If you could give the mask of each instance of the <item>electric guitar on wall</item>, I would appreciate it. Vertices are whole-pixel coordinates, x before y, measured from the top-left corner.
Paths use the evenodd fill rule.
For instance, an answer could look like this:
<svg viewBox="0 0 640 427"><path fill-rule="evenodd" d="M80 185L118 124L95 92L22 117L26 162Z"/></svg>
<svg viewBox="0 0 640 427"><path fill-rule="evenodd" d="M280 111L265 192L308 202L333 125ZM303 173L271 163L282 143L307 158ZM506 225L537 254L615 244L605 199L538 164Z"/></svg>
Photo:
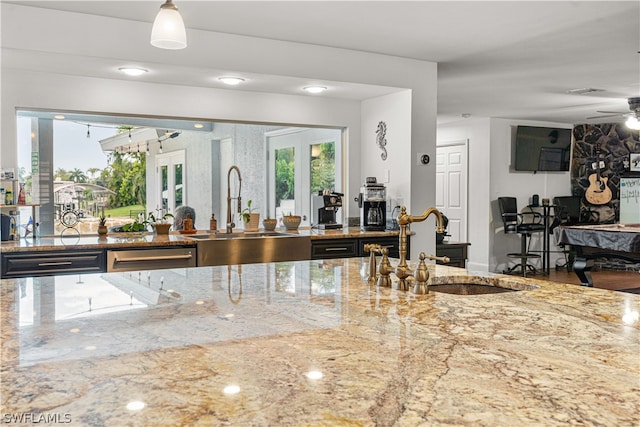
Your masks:
<svg viewBox="0 0 640 427"><path fill-rule="evenodd" d="M592 174L588 177L590 183L585 193L585 198L590 204L601 205L608 203L612 198L612 192L607 184L608 178L601 176L600 170L605 167L604 161L600 161L600 143L596 143L596 160L592 165L592 169L595 169L596 172Z"/></svg>

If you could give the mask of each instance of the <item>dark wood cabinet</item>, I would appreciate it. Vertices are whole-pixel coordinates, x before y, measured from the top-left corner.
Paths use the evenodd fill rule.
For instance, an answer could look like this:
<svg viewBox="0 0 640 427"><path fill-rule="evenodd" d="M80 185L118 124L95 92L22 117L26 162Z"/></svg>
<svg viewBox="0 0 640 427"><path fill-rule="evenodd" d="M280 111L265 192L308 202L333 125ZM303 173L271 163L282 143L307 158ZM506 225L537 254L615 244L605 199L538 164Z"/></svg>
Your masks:
<svg viewBox="0 0 640 427"><path fill-rule="evenodd" d="M438 264L442 264L454 267L466 268L467 250L470 243L442 243L436 245L436 256L446 256L450 258L450 262L447 264L437 261Z"/></svg>
<svg viewBox="0 0 640 427"><path fill-rule="evenodd" d="M399 258L399 236L390 236L386 237L372 237L360 238L354 237L331 239L320 239L311 241L311 259L336 258L341 258L366 256L370 255L364 251L364 244L379 244L389 250L389 257L395 258ZM409 237L407 240L407 259L409 259L410 243Z"/></svg>
<svg viewBox="0 0 640 427"><path fill-rule="evenodd" d="M30 252L2 254L1 268L2 272L2 278L8 278L38 276L69 274L106 272L105 252L102 250L73 251Z"/></svg>
<svg viewBox="0 0 640 427"><path fill-rule="evenodd" d="M359 256L358 239L348 239L331 239L313 240L311 243L311 259L336 258L346 258Z"/></svg>

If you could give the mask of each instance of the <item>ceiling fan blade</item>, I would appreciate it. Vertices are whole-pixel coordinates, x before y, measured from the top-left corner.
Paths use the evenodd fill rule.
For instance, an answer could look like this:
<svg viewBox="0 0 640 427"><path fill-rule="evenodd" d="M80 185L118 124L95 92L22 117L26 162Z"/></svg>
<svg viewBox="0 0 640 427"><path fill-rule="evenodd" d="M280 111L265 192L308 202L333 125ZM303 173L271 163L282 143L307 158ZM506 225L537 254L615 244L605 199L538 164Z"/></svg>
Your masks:
<svg viewBox="0 0 640 427"><path fill-rule="evenodd" d="M585 118L589 120L594 119L606 118L613 117L618 117L618 116L622 117L624 115L622 114L607 114L609 115L604 115L587 117Z"/></svg>
<svg viewBox="0 0 640 427"><path fill-rule="evenodd" d="M620 114L618 115L626 114L629 112L627 111L602 111L598 110L597 112L599 113L608 114Z"/></svg>

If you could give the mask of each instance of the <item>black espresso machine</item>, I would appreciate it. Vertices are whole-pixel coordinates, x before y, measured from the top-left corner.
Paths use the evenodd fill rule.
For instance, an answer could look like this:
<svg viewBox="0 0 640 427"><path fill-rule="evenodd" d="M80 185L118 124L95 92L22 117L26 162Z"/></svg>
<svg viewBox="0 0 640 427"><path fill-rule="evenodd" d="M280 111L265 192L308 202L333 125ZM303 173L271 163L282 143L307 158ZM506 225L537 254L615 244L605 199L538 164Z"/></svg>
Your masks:
<svg viewBox="0 0 640 427"><path fill-rule="evenodd" d="M361 187L359 197L354 200L358 202L360 210L360 228L364 231L382 231L386 229L386 189L383 183L377 183L376 177L367 177L364 186Z"/></svg>
<svg viewBox="0 0 640 427"><path fill-rule="evenodd" d="M342 206L343 194L328 190L322 190L316 194L312 194L312 199L311 224L313 228L322 229L342 229L342 224L337 222L337 215L338 211Z"/></svg>

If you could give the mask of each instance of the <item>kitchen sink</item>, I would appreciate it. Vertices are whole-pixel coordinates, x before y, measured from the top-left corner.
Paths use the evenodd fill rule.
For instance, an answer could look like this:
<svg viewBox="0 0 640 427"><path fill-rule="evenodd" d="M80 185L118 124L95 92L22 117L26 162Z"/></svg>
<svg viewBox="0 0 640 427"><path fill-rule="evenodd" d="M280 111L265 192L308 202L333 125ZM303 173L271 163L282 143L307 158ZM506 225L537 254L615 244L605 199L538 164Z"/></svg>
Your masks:
<svg viewBox="0 0 640 427"><path fill-rule="evenodd" d="M457 283L455 284L447 284L429 285L428 288L429 292L438 292L459 295L475 295L492 294L510 292L514 292L518 289L503 288L498 286L473 283Z"/></svg>
<svg viewBox="0 0 640 427"><path fill-rule="evenodd" d="M538 286L520 281L502 277L468 276L469 277L455 276L439 276L433 278L428 286L429 293L445 293L457 295L480 295L513 292L524 290L536 290Z"/></svg>
<svg viewBox="0 0 640 427"><path fill-rule="evenodd" d="M302 236L297 234L272 231L263 231L261 232L243 232L187 235L183 237L196 241L197 253L197 266L229 265L306 260L311 259L311 241L309 236Z"/></svg>

